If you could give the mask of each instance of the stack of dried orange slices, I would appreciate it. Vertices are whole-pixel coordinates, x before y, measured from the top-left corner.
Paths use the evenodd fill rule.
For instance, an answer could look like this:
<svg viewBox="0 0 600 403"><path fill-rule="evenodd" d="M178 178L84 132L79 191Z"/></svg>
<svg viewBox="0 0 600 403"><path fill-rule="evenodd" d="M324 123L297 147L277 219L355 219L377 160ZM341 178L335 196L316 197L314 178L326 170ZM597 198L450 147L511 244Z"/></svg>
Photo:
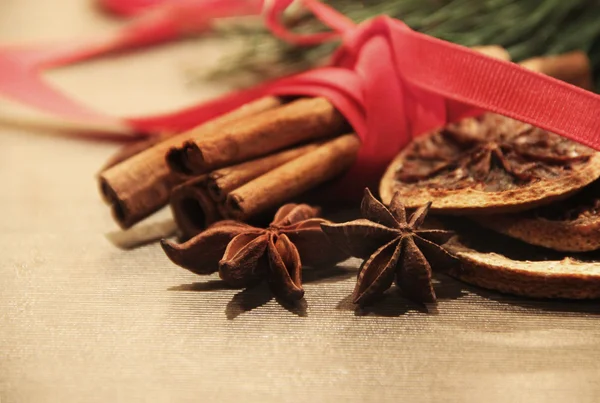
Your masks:
<svg viewBox="0 0 600 403"><path fill-rule="evenodd" d="M586 299L600 297L600 153L548 131L496 114L488 113L478 117L466 119L415 139L395 158L382 178L380 191L383 202L388 204L395 192L399 192L405 205L412 209L432 200L431 213L452 216L466 216L467 220L448 219L443 222L458 234L443 246L460 260L460 267L450 270L449 274L469 283L499 291L532 297Z"/></svg>

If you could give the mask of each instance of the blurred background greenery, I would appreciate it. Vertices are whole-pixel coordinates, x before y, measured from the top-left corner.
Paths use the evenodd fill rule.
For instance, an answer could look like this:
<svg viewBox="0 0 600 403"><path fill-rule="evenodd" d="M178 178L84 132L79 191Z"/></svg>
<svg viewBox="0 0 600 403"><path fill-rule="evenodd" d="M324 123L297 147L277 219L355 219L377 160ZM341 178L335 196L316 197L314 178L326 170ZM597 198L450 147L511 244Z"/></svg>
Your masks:
<svg viewBox="0 0 600 403"><path fill-rule="evenodd" d="M467 46L498 44L507 49L513 60L517 62L530 57L562 53L576 49L585 51L589 56L593 67L597 90L600 86L600 1L595 0L363 0L323 0L328 4L345 14L357 23L381 14L386 14L402 20L415 30L443 39ZM238 38L244 42L241 50L225 59L217 75L229 75L236 72L257 75L261 78L289 73L309 68L322 63L338 44L330 43L309 47L294 46L277 39L259 24L234 24L221 27L221 34L231 37ZM286 21L296 32L316 32L326 29L311 14L294 12L286 16Z"/></svg>

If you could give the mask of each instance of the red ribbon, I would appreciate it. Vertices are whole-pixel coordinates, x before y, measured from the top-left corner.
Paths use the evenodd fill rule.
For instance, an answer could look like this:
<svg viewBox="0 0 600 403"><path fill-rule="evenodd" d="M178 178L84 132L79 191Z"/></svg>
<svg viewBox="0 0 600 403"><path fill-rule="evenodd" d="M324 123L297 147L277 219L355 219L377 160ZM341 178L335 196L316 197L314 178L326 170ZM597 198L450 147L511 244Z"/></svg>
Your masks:
<svg viewBox="0 0 600 403"><path fill-rule="evenodd" d="M136 16L154 8L159 8L173 2L170 0L99 0L100 5L109 11L115 14L127 17Z"/></svg>
<svg viewBox="0 0 600 403"><path fill-rule="evenodd" d="M546 76L526 70L515 64L487 57L470 49L415 32L400 21L384 16L356 25L343 15L315 0L302 0L304 4L324 23L331 28L331 32L300 36L289 31L277 20L292 0L273 0L265 4L266 25L279 37L296 44L315 44L340 37L342 43L328 67L312 70L239 92L169 115L123 120L134 129L147 132L184 130L266 94L323 96L327 98L343 113L363 141L356 172L378 172L412 137L455 120L489 110L530 123L600 150L600 96ZM71 63L104 53L172 38L186 28L206 28L212 18L228 15L256 13L261 1L209 0L183 0L174 4L168 13L161 6L153 17L144 15L116 35L98 41L47 48L4 50L0 55L0 93L67 118L97 121L112 121L116 119L95 113L44 85L36 74L40 69Z"/></svg>

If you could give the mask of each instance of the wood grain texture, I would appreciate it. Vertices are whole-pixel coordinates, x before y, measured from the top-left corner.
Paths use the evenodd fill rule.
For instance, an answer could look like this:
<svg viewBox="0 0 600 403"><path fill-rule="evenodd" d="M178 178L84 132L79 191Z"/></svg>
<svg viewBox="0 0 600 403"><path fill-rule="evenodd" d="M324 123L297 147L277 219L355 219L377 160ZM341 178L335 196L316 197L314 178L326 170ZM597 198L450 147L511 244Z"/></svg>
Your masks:
<svg viewBox="0 0 600 403"><path fill-rule="evenodd" d="M110 143L85 141L49 135L23 127L1 124L0 129L0 339L0 398L2 403L89 402L316 402L353 401L459 402L550 401L595 402L600 394L600 307L599 303L543 302L502 295L467 286L440 274L435 285L440 304L428 313L423 307L407 303L394 292L369 311L356 311L350 300L359 261L352 260L335 269L305 272L306 304L295 308L285 307L269 297L266 286L246 292L223 288L217 277L201 278L171 264L156 243L129 251L119 250L104 237L117 228L97 193L94 173L119 146ZM59 2L82 33L94 14L78 0L43 2L34 0L0 2L0 27L17 17L22 24L11 23L5 27L26 30L25 24L50 29L40 22L60 14L36 12L34 21L24 18L23 8L55 10ZM94 93L98 104L156 101L147 95L154 87L117 101L98 81L80 79L79 97ZM137 72L148 86L163 85L153 75L157 65L150 70ZM180 47L165 63L178 64L185 53ZM176 93L168 92L173 105L182 102ZM188 58L198 57L196 48L188 45ZM84 75L76 67L62 74ZM65 35L70 21L57 24ZM86 75L94 70L83 65ZM169 217L166 210L157 220ZM21 37L35 37L29 31Z"/></svg>

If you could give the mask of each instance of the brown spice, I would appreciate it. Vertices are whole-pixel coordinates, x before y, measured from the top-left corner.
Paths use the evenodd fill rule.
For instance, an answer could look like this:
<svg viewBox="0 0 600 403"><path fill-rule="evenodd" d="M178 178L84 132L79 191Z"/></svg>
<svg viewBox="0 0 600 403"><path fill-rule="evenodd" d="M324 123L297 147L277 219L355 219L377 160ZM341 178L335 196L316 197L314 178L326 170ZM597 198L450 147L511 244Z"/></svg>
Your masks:
<svg viewBox="0 0 600 403"><path fill-rule="evenodd" d="M367 189L361 205L361 213L366 218L339 224L322 224L322 228L333 244L348 254L365 260L360 269L356 286L353 295L353 302L363 305L371 302L389 288L395 279L396 284L408 298L418 302L435 302L436 296L431 282L432 270L430 264L448 269L455 263L453 258L439 246L452 236L452 232L432 229L420 229L430 207L430 203L418 208L408 220L405 208L398 194L392 199L389 209L375 199Z"/></svg>
<svg viewBox="0 0 600 403"><path fill-rule="evenodd" d="M195 175L207 173L215 169L256 158L299 143L340 134L349 127L344 118L329 101L323 98L304 98L258 114L250 118L219 129L218 135L193 138L169 151L166 158L170 168L175 172L187 175Z"/></svg>
<svg viewBox="0 0 600 403"><path fill-rule="evenodd" d="M102 172L99 177L101 194L112 207L113 216L119 225L125 229L145 218L168 203L171 189L182 182L187 178L171 173L165 161L165 155L168 150L183 143L191 138L199 138L206 136L235 121L275 107L280 104L279 98L271 97L265 97L246 105L241 108L219 117L196 128L162 142Z"/></svg>
<svg viewBox="0 0 600 403"><path fill-rule="evenodd" d="M207 179L206 186L211 197L216 201L223 201L231 191L269 171L311 151L315 150L319 145L318 143L312 143L307 145L289 149L260 158L229 167L222 168L207 175Z"/></svg>
<svg viewBox="0 0 600 403"><path fill-rule="evenodd" d="M360 144L358 137L353 134L347 134L326 142L317 148L251 181L237 189L229 193L225 203L224 215L228 218L243 220L256 215L276 206L314 187L336 177L349 168L355 160Z"/></svg>
<svg viewBox="0 0 600 403"><path fill-rule="evenodd" d="M187 239L196 235L213 223L223 219L223 217L220 213L216 202L208 195L208 191L206 186L207 176L203 175L191 179L177 186L172 190L170 204L174 219L181 232L183 237Z"/></svg>
<svg viewBox="0 0 600 403"><path fill-rule="evenodd" d="M100 172L102 172L154 146L159 143L173 136L166 134L160 134L132 142L124 146L113 155L109 159L101 169Z"/></svg>
<svg viewBox="0 0 600 403"><path fill-rule="evenodd" d="M187 181L173 189L171 196L171 206L175 220L182 232L183 238L189 238L199 233L210 225L217 221L224 219L222 211L224 211L223 204L229 192L272 169L285 163L318 147L318 144L311 144L304 146L290 149L261 158L218 170L206 175L202 175Z"/></svg>
<svg viewBox="0 0 600 403"><path fill-rule="evenodd" d="M315 266L334 263L346 257L340 253L331 253L329 244L319 225L328 221L317 217L319 210L304 204L286 204L279 209L269 227L265 229L253 227L244 223L228 220L217 222L200 234L183 244L178 245L167 241L162 241L162 247L169 258L176 264L198 274L211 274L218 270L221 278L230 285L236 287L249 287L264 279L268 281L273 293L280 297L290 300L302 299L304 292L301 282L301 265Z"/></svg>

